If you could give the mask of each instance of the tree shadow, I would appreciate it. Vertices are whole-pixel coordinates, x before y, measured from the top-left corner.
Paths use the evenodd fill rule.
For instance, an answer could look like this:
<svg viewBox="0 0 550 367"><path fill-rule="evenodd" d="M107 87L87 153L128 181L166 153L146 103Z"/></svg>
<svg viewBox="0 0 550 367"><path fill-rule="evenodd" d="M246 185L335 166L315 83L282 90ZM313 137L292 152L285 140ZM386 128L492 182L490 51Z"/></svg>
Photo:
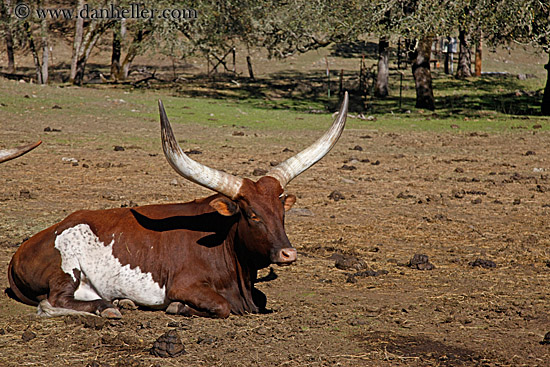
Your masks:
<svg viewBox="0 0 550 367"><path fill-rule="evenodd" d="M328 79L325 70L312 70L304 71L290 70L280 71L252 79L242 75L229 73L200 74L194 66L181 64L176 70L169 66L159 67L152 67L145 65L135 65L129 79L112 87L120 87L166 89L173 91L177 96L199 98L205 97L214 99L246 101L255 107L266 109L288 109L313 113L324 113L333 112L338 109L343 92L348 90L350 98L349 112L353 113L376 114L398 113L415 109L414 82L409 70L399 71L392 67L390 73L390 96L382 99L373 96L373 87L375 76L373 70L365 70L361 81L358 70L343 70L342 81L340 85L340 71L331 71ZM514 75L493 75L463 80L450 77L437 70L432 70L436 99L436 112L438 118L455 118L457 114L467 116L478 116L480 111L492 111L509 115L540 115L540 107L543 90L535 91L524 90L525 84ZM332 46L332 55L351 58L366 52L376 56L377 44L361 41L341 44ZM100 72L107 72L108 65L90 63L87 67L88 72L86 80L87 84L105 83L105 78L101 78ZM67 64L52 69L51 77L53 82L66 82L68 78ZM30 68L19 68L17 74L10 75L0 74L6 78L27 80L34 77L34 70ZM403 80L403 93L400 98L400 78L402 74Z"/></svg>
<svg viewBox="0 0 550 367"><path fill-rule="evenodd" d="M331 47L331 51L330 56L336 57L351 58L360 58L364 55L370 58L376 58L378 51L378 44L373 42L361 41L354 41L352 42L336 43Z"/></svg>

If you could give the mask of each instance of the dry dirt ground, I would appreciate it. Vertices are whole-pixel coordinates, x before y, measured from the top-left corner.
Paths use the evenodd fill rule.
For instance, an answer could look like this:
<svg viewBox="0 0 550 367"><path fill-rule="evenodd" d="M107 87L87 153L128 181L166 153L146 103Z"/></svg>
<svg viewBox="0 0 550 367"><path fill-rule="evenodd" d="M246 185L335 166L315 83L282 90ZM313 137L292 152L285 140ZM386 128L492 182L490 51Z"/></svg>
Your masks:
<svg viewBox="0 0 550 367"><path fill-rule="evenodd" d="M532 127L528 120L525 128L500 132L404 132L373 129L367 121L361 129L346 129L339 143L327 157L292 182L286 190L299 196L295 210L287 216L287 233L299 252L299 260L292 267L267 269L260 275L273 279L256 285L267 295L271 313L218 320L172 316L159 311L125 310L121 321L79 317L44 319L35 316L36 310L0 294L0 366L487 366L549 366L550 345L540 344L550 327L550 242L548 238L550 202L550 133ZM147 118L100 120L91 115L81 115L77 121L57 117L53 109L50 120L36 119L33 113L0 114L0 142L6 148L41 137L45 143L30 154L0 166L0 286L7 287L6 267L17 246L26 238L77 210L187 201L210 193L180 178L167 164L160 149L158 125ZM268 169L271 161L280 161L293 153L284 151L284 147L297 151L315 140L321 131L294 131L291 135L276 129L240 129L229 125L221 127L175 125L177 137L192 140L183 149L198 149L204 154L192 156L202 163L250 178L255 168ZM160 358L149 354L156 338L174 328L181 338L187 353L175 358ZM425 254L436 268L422 271L407 265L414 254ZM114 151L113 145L122 145L125 151ZM43 132L49 126L62 131ZM77 163L66 162L62 158L75 158ZM77 89L70 93L89 93Z"/></svg>

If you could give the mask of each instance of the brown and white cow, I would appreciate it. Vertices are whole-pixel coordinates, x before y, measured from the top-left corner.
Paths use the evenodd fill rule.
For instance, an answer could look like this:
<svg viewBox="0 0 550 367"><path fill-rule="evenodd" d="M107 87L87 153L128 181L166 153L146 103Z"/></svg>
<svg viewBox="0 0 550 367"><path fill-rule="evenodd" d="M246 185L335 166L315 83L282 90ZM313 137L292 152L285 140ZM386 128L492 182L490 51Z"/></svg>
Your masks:
<svg viewBox="0 0 550 367"><path fill-rule="evenodd" d="M120 311L112 304L119 300L128 300L145 307L163 309L171 313L225 318L230 314L256 313L265 311L266 300L264 295L254 287L258 270L271 264L288 265L296 260L297 253L287 237L284 227L284 211L289 209L295 201L295 196L283 194L285 185L324 156L335 144L344 128L349 98L346 93L338 116L329 130L314 144L277 166L256 182L207 167L187 157L176 142L161 100L159 104L163 149L168 162L183 177L218 192L209 197L182 204L154 205L130 208L75 212L62 221L39 233L23 243L13 257L9 265L8 274L12 294L25 304L38 305L38 314L52 316L74 313L89 313L106 317L121 317Z"/></svg>
<svg viewBox="0 0 550 367"><path fill-rule="evenodd" d="M7 161L18 157L30 151L38 146L43 142L39 141L38 142L14 148L2 150L0 150L0 163L6 162Z"/></svg>

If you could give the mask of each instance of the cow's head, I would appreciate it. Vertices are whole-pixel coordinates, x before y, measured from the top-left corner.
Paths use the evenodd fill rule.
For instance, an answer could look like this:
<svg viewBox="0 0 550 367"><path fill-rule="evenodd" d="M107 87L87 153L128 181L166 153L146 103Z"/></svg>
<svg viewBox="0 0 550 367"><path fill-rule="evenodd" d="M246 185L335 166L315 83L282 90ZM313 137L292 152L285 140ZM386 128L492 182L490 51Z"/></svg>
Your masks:
<svg viewBox="0 0 550 367"><path fill-rule="evenodd" d="M38 146L43 142L39 141L38 142L10 149L0 150L0 163L16 158L30 151Z"/></svg>
<svg viewBox="0 0 550 367"><path fill-rule="evenodd" d="M348 96L346 92L338 115L331 127L321 138L304 150L275 167L256 182L205 166L189 158L178 145L161 101L159 103L163 149L166 157L172 167L182 176L223 195L211 200L210 205L220 214L226 216L239 215L238 225L239 237L254 260L254 265L261 269L272 263L286 266L296 260L296 250L291 244L284 230L284 212L292 207L296 199L294 195L284 195L284 188L291 180L314 164L330 151L342 133L347 116Z"/></svg>

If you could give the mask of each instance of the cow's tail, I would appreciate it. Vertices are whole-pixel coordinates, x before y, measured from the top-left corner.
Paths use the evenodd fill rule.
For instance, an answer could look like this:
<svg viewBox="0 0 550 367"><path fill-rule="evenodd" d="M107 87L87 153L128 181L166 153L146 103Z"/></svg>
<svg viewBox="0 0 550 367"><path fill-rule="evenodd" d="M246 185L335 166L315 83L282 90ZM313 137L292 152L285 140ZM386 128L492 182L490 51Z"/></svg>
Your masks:
<svg viewBox="0 0 550 367"><path fill-rule="evenodd" d="M13 267L13 259L8 266L8 277L10 288L12 294L9 296L13 296L16 299L26 304L35 306L39 304L39 303L36 299L32 299L26 296L20 289L22 286L21 282L19 278L15 273Z"/></svg>
<svg viewBox="0 0 550 367"><path fill-rule="evenodd" d="M71 315L86 315L97 316L97 315L87 312L64 308L56 307L52 306L50 302L46 298L39 303L38 308L37 315L44 317L53 317Z"/></svg>

